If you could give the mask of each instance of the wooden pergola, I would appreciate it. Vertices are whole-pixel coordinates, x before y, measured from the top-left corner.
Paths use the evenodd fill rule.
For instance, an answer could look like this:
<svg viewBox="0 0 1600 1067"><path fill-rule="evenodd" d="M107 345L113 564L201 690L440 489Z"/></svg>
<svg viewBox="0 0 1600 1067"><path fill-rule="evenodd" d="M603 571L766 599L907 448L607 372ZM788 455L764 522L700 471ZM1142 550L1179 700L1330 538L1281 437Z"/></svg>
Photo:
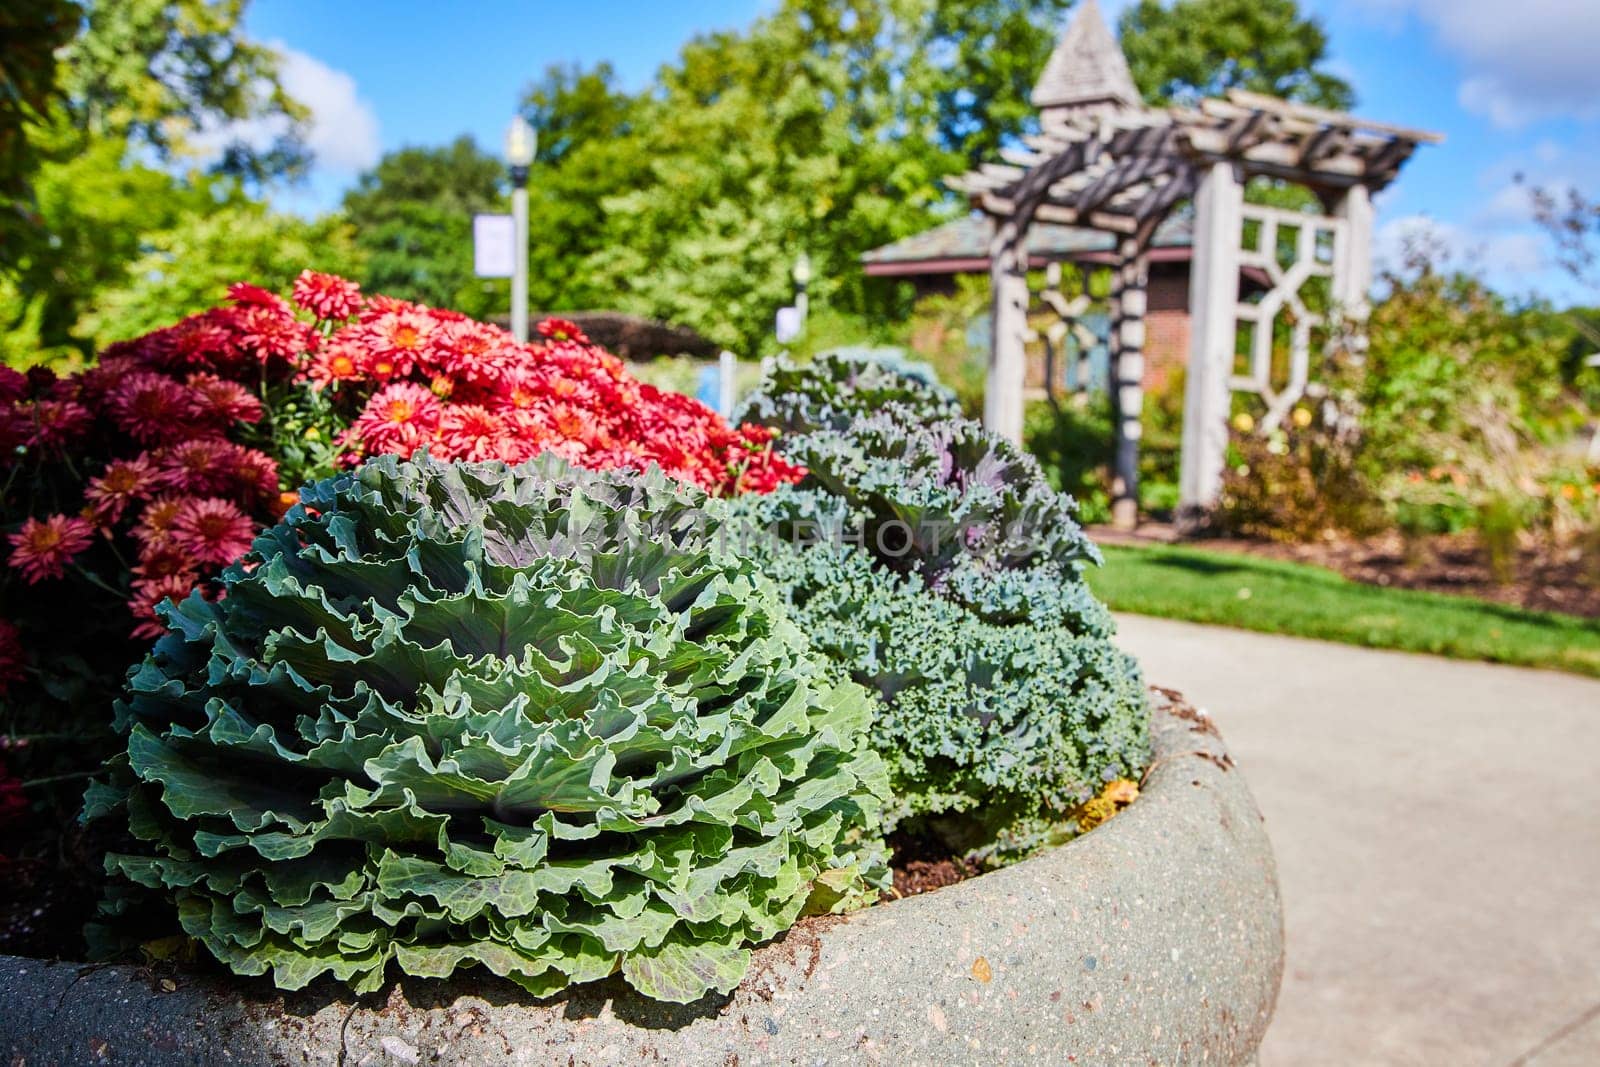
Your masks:
<svg viewBox="0 0 1600 1067"><path fill-rule="evenodd" d="M1256 387L1268 399L1271 422L1304 392L1309 372L1309 316L1300 308L1288 390L1274 390L1267 380L1272 316L1284 305L1299 307L1298 288L1312 274L1331 277L1333 300L1347 322L1364 318L1371 274L1372 194L1390 183L1419 144L1439 141L1439 136L1239 90L1190 108L1151 109L1141 105L1125 61L1093 1L1085 0L1051 59L1032 98L1040 108L1041 132L990 163L949 183L997 223L990 254L993 341L985 403L985 424L1012 440L1021 440L1028 326L1027 231L1036 220L1107 231L1119 237L1112 279L1111 349L1115 439L1113 512L1119 524L1132 525L1136 517L1148 246L1156 227L1181 203L1192 200L1196 212L1190 298L1192 332L1184 411L1181 504L1192 513L1210 506L1220 485L1231 389ZM1244 204L1244 182L1258 176L1304 185L1319 196L1327 215L1290 212ZM1266 272L1273 284L1263 310L1239 301L1240 267ZM1254 320L1250 375L1234 374L1236 333L1240 320ZM1301 253L1288 269L1276 260L1274 242L1293 229ZM1247 217L1264 236L1254 248L1240 247Z"/></svg>

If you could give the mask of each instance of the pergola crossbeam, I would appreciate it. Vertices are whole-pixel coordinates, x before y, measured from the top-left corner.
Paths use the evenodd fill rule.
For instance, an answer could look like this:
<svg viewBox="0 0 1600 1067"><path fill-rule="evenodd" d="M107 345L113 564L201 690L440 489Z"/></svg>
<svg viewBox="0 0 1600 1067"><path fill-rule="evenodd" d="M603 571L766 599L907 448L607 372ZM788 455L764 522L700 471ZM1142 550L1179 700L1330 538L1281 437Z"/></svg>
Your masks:
<svg viewBox="0 0 1600 1067"><path fill-rule="evenodd" d="M1301 184L1321 195L1330 216L1255 213L1265 227L1300 226L1296 255L1300 273L1262 268L1292 306L1303 273L1330 273L1336 302L1359 318L1370 284L1371 194L1388 184L1419 144L1439 142L1437 134L1239 90L1186 107L1154 109L1141 106L1126 63L1093 0L1082 0L1072 25L1053 55L1035 95L1043 131L1001 152L1003 163L986 165L948 183L996 222L991 255L994 339L984 417L991 430L1020 438L1028 336L1027 232L1034 220L1087 228L1116 235L1116 377L1118 515L1128 515L1136 481L1136 443L1142 362L1144 300L1150 235L1179 202L1192 197L1198 206L1191 278L1192 334L1184 433L1184 505L1206 505L1218 485L1236 326L1244 181L1257 176ZM1335 236L1331 258L1312 242L1312 226ZM1309 327L1301 324L1295 336L1301 373Z"/></svg>

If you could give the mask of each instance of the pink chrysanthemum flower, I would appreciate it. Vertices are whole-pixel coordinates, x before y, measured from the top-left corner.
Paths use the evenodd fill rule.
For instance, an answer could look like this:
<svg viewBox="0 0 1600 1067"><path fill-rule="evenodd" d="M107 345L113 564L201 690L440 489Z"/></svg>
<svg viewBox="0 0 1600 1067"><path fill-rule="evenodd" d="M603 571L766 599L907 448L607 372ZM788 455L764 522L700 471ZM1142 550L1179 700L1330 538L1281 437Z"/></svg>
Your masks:
<svg viewBox="0 0 1600 1067"><path fill-rule="evenodd" d="M82 518L56 514L42 521L32 517L24 523L20 531L8 537L12 547L10 563L30 584L62 576L68 563L92 543L94 527Z"/></svg>
<svg viewBox="0 0 1600 1067"><path fill-rule="evenodd" d="M134 582L131 588L133 595L126 603L136 622L130 634L137 640L152 640L160 637L167 631L156 610L166 600L179 602L188 597L196 585L192 575L176 573Z"/></svg>
<svg viewBox="0 0 1600 1067"><path fill-rule="evenodd" d="M173 542L191 553L197 563L227 564L248 551L256 532L256 524L233 503L218 498L203 498L186 501L173 522L171 534Z"/></svg>
<svg viewBox="0 0 1600 1067"><path fill-rule="evenodd" d="M96 518L103 525L110 525L120 519L129 503L148 495L157 482L156 472L145 455L131 459L117 460L108 463L101 475L90 480L85 491L86 500L93 510Z"/></svg>
<svg viewBox="0 0 1600 1067"><path fill-rule="evenodd" d="M232 485L237 469L239 447L222 438L200 438L182 442L159 451L156 460L161 481L165 487L184 493L206 495L222 491Z"/></svg>
<svg viewBox="0 0 1600 1067"><path fill-rule="evenodd" d="M129 375L113 389L109 397L109 407L113 423L140 443L152 443L183 438L190 429L191 396L180 384L165 375L152 371L140 371Z"/></svg>
<svg viewBox="0 0 1600 1067"><path fill-rule="evenodd" d="M185 497L169 495L156 498L146 505L131 533L148 551L153 547L172 543L173 527L186 502Z"/></svg>
<svg viewBox="0 0 1600 1067"><path fill-rule="evenodd" d="M87 409L75 401L59 399L41 399L19 408L19 415L28 429L26 443L31 447L42 450L59 451L74 443L91 426L92 416Z"/></svg>

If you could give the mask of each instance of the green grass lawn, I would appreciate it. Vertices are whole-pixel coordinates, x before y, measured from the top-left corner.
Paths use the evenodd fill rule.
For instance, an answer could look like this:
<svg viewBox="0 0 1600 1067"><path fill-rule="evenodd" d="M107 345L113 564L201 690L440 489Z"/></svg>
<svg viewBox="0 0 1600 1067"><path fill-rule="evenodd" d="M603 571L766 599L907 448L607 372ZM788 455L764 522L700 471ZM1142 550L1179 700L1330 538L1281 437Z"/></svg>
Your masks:
<svg viewBox="0 0 1600 1067"><path fill-rule="evenodd" d="M1180 547L1105 547L1106 566L1089 571L1089 584L1114 610L1362 645L1563 670L1600 677L1600 621L1525 610L1467 598L1354 583L1325 568Z"/></svg>

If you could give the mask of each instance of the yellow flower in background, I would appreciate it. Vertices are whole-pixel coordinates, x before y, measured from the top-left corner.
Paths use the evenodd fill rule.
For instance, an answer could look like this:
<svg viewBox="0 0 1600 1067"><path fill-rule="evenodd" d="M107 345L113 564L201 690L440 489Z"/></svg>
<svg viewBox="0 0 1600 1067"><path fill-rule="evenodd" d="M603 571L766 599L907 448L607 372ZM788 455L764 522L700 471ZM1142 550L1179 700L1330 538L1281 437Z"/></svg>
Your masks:
<svg viewBox="0 0 1600 1067"><path fill-rule="evenodd" d="M1248 412L1242 412L1234 416L1232 423L1234 429L1239 433L1244 434L1252 432L1255 427L1255 420Z"/></svg>
<svg viewBox="0 0 1600 1067"><path fill-rule="evenodd" d="M1313 414L1311 410L1304 406L1297 406L1292 413L1292 422L1297 428L1304 429L1310 426L1313 420Z"/></svg>

